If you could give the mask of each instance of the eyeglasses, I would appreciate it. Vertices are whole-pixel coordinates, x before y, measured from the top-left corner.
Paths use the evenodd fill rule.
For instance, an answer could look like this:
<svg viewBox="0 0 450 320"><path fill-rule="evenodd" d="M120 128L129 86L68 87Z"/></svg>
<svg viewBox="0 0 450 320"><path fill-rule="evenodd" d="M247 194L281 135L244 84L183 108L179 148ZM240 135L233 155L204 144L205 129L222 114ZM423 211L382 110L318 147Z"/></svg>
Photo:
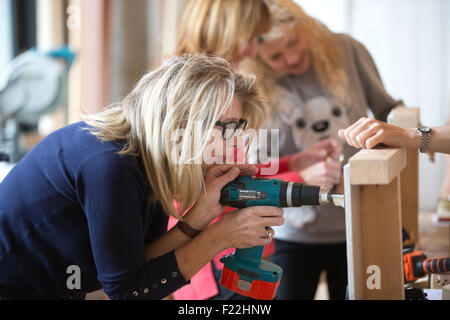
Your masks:
<svg viewBox="0 0 450 320"><path fill-rule="evenodd" d="M228 140L234 136L236 131L240 129L245 130L245 129L247 125L247 120L242 119L238 120L233 120L225 122L218 121L214 124L222 128L222 137L224 140Z"/></svg>

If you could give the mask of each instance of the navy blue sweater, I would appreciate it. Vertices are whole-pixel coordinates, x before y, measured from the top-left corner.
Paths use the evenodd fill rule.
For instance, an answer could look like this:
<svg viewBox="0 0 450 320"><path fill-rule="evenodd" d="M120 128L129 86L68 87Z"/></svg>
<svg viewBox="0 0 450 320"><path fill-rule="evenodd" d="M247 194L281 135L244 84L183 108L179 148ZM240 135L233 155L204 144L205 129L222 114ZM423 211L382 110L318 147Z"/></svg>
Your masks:
<svg viewBox="0 0 450 320"><path fill-rule="evenodd" d="M0 185L0 298L3 292L11 292L20 296L56 297L61 296L77 296L103 288L111 299L161 299L187 283L179 270L173 251L146 263L143 247L167 231L168 217L162 210L160 205L151 203L148 198L151 191L137 157L117 155L124 145L119 142L101 142L88 131L86 123L80 122L61 129L48 136L22 159L13 169ZM69 266L78 266L81 273L81 289L74 289L68 282L74 284L75 273Z"/></svg>

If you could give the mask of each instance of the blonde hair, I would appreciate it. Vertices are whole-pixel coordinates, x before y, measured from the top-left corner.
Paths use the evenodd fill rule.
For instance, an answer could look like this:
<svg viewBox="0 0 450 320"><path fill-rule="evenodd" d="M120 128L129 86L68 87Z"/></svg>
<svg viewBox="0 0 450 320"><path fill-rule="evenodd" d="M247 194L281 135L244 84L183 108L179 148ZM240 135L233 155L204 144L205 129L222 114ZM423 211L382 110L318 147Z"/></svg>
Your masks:
<svg viewBox="0 0 450 320"><path fill-rule="evenodd" d="M239 97L243 108L243 116L248 122L248 128L257 129L262 125L266 109L265 104L256 86L254 77L243 75L231 69L229 63L222 58L199 55L185 55L169 59L158 69L145 75L130 94L126 96L120 105L115 105L98 114L84 115L85 122L94 128L90 131L102 141L124 140L125 144L120 154L140 156L145 170L146 176L151 186L153 199L160 202L165 212L177 218L191 206L199 196L204 186L204 177L201 163L193 163L192 155L201 156L211 138L215 123L230 107L234 96ZM202 124L204 132L200 143L193 141L192 135L186 134L179 138L181 149L177 163L171 161L172 153L180 151L173 138L178 129L193 133L198 122ZM176 210L173 205L174 200L179 202Z"/></svg>
<svg viewBox="0 0 450 320"><path fill-rule="evenodd" d="M309 48L312 58L312 65L319 82L325 89L336 97L344 100L347 94L348 78L345 68L346 57L342 47L334 35L324 24L312 17L306 14L304 10L292 0L264 0L269 8L272 20L272 27L270 31L262 36L258 39L260 43L282 36L285 28L289 28L295 32L301 33L305 37L309 44ZM263 80L262 86L268 95L277 75L258 57L243 64L242 69L243 71L256 74L259 79Z"/></svg>
<svg viewBox="0 0 450 320"><path fill-rule="evenodd" d="M188 4L184 12L180 26L177 48L177 54L192 53L200 53L216 55L224 58L230 61L234 61L245 48L251 40L270 29L270 15L267 7L262 0L191 0Z"/></svg>

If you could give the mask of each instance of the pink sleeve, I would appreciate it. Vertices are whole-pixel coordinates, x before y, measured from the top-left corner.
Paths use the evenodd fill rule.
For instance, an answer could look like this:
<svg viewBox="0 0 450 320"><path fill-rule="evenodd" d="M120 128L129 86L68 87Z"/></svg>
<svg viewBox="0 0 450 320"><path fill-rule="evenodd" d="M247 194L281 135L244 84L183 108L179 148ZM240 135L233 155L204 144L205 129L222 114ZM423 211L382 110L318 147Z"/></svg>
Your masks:
<svg viewBox="0 0 450 320"><path fill-rule="evenodd" d="M284 157L279 160L279 173L287 172L290 171L290 165L289 167L290 160L291 160L293 156L291 155L289 156Z"/></svg>
<svg viewBox="0 0 450 320"><path fill-rule="evenodd" d="M263 177L277 177L277 175L288 172L290 172L290 167L289 165L291 160L293 156L292 155L290 156L284 157L279 160L278 163L278 171L276 175L266 176ZM273 165L273 163L268 163L264 164L257 164L256 166L258 169L265 168L269 167ZM256 176L261 176L260 170L259 170Z"/></svg>
<svg viewBox="0 0 450 320"><path fill-rule="evenodd" d="M285 181L296 182L302 183L303 181L301 177L298 172L293 171L289 171L289 162L292 157L293 156L289 156L287 157L281 158L279 162L279 168L278 173L274 175L262 176L259 171L256 175L258 177L262 177L270 179L271 178L277 178ZM264 165L258 164L260 165L255 165L259 168L266 167L270 166L270 164L262 164Z"/></svg>

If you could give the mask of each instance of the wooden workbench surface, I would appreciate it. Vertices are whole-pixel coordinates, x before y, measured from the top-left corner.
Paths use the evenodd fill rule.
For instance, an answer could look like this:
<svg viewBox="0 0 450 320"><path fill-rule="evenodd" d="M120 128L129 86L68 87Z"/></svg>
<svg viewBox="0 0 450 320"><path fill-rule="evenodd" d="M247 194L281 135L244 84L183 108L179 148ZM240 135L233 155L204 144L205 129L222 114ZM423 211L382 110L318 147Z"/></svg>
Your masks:
<svg viewBox="0 0 450 320"><path fill-rule="evenodd" d="M423 251L429 257L450 256L450 223L446 224L438 224L434 223L434 216L435 212L421 212L419 215L419 243L417 248Z"/></svg>

